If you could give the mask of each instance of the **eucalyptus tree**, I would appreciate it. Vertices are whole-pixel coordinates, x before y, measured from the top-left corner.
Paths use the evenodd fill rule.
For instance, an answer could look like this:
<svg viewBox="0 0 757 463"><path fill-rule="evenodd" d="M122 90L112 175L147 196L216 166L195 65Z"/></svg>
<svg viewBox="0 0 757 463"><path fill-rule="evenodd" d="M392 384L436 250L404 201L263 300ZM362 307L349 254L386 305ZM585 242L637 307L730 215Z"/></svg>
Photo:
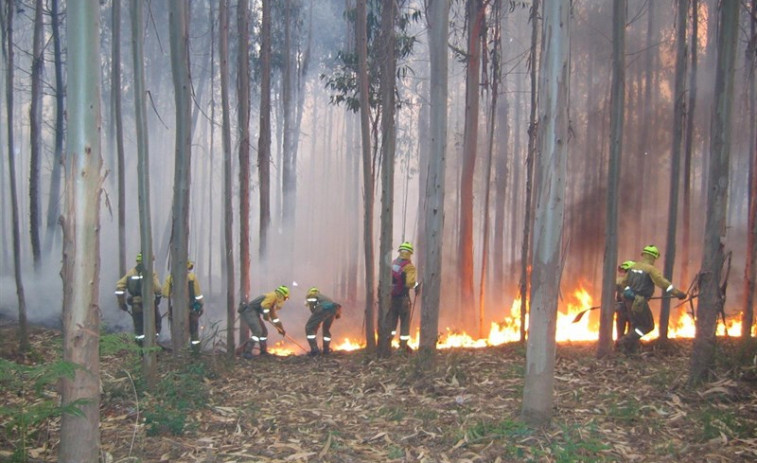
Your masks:
<svg viewBox="0 0 757 463"><path fill-rule="evenodd" d="M237 69L237 91L238 107L237 111L239 176L240 244L240 302L250 301L250 266L251 262L250 241L250 97L249 33L249 8L247 0L239 0L237 4L237 32L238 42ZM249 336L248 328L245 323L240 323L240 343Z"/></svg>
<svg viewBox="0 0 757 463"><path fill-rule="evenodd" d="M749 44L747 48L746 73L747 77L749 110L751 158L749 170L749 190L747 230L747 254L744 272L746 284L746 290L744 296L744 306L742 320L742 342L745 347L751 342L751 332L754 321L754 309L755 291L757 276L757 75L757 14L757 0L752 0L751 6L750 37Z"/></svg>
<svg viewBox="0 0 757 463"><path fill-rule="evenodd" d="M536 202L529 323L529 333L527 341L525 383L521 416L528 425L540 426L550 422L552 414L555 355L556 343L555 338L558 300L561 272L561 248L564 212L564 201L569 135L569 118L568 114L570 71L569 53L570 47L570 3L559 0L547 0L544 5L542 32L541 75L539 86L539 153L537 158L536 172L538 176Z"/></svg>
<svg viewBox="0 0 757 463"><path fill-rule="evenodd" d="M268 234L271 223L270 172L271 140L271 13L271 0L262 0L262 26L260 52L261 79L260 84L260 95L258 151L257 156L258 165L260 200L259 209L259 256L262 261L266 260L268 252Z"/></svg>
<svg viewBox="0 0 757 463"><path fill-rule="evenodd" d="M50 183L47 217L46 248L50 249L58 229L58 220L60 208L60 191L63 148L65 137L64 123L65 111L65 95L62 50L61 44L62 40L60 30L61 16L59 12L59 0L51 0L51 8L50 15L54 55L56 116L55 114L55 140ZM125 273L125 263L122 269L121 274Z"/></svg>
<svg viewBox="0 0 757 463"><path fill-rule="evenodd" d="M41 216L40 193L39 189L40 177L40 169L42 150L42 74L44 67L44 58L43 37L44 33L43 12L43 0L36 0L35 5L32 53L31 86L31 97L29 113L30 127L30 148L29 205L31 246L34 265L35 270L39 270L41 261L40 226Z"/></svg>
<svg viewBox="0 0 757 463"><path fill-rule="evenodd" d="M61 378L62 406L78 405L81 414L63 414L61 421L61 439L59 451L59 462L99 462L100 452L99 418L100 389L99 333L100 329L99 289L100 271L100 199L103 181L100 133L100 43L99 36L100 10L98 0L84 0L69 3L67 13L68 58L67 63L69 108L68 113L70 134L67 139L67 152L65 160L65 209L63 223L63 268L61 274L63 281L63 359L78 366L73 378Z"/></svg>

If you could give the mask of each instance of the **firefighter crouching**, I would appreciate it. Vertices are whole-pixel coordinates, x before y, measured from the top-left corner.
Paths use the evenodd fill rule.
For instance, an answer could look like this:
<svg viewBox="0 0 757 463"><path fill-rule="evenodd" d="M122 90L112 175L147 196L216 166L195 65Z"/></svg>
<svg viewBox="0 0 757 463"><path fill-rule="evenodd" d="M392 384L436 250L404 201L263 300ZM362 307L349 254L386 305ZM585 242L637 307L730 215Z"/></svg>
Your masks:
<svg viewBox="0 0 757 463"><path fill-rule="evenodd" d="M135 338L136 343L141 347L144 340L144 326L142 292L142 287L143 277L145 270L142 260L142 254L138 253L136 257L136 265L132 268L117 282L115 293L120 309L129 312L127 305L132 307L130 313L133 319ZM160 335L162 318L159 312L159 305L161 298L161 289L157 273L153 271L154 307L156 337ZM128 291L128 297L125 295Z"/></svg>
<svg viewBox="0 0 757 463"><path fill-rule="evenodd" d="M330 353L331 334L330 329L335 319L341 318L341 305L337 303L325 296L315 287L311 287L308 291L306 297L305 306L309 308L311 315L308 320L305 327L306 335L307 340L311 349L308 355L313 356L317 355L322 352L324 355ZM317 333L321 324L323 325L322 340L322 351L319 350L317 339Z"/></svg>
<svg viewBox="0 0 757 463"><path fill-rule="evenodd" d="M244 343L243 357L246 359L252 359L252 350L256 342L259 345L260 355L268 355L267 348L268 331L264 321L268 321L272 323L276 329L282 336L286 335L283 325L279 318L278 313L289 296L289 288L283 285L278 287L273 291L257 297L249 302L241 302L238 310L240 317L248 326L251 332L251 338Z"/></svg>
<svg viewBox="0 0 757 463"><path fill-rule="evenodd" d="M623 287L623 297L631 302L630 316L631 320L631 330L618 341L618 347L628 352L637 350L639 339L654 329L654 318L648 303L654 292L655 286L660 287L664 292L663 297L670 295L682 299L686 299L686 293L674 287L672 283L665 278L658 269L654 267L654 263L660 254L656 246L650 245L643 248L640 261L633 263L626 276L620 283Z"/></svg>
<svg viewBox="0 0 757 463"><path fill-rule="evenodd" d="M189 316L190 344L192 350L199 351L201 341L199 337L199 319L204 312L204 298L198 281L196 275L193 271L194 264L191 260L187 262L187 269L188 273L187 277L189 296L189 308L188 312ZM164 297L170 298L172 294L172 277L169 273L165 281L162 293ZM172 320L172 302L169 298L169 320Z"/></svg>

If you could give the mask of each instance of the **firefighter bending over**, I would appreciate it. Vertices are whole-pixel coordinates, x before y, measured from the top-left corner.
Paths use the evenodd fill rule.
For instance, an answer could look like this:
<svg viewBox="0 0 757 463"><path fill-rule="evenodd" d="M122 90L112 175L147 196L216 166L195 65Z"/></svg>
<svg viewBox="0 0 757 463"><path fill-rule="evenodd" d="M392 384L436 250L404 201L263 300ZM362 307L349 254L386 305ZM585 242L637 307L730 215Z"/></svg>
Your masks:
<svg viewBox="0 0 757 463"><path fill-rule="evenodd" d="M138 253L136 257L136 265L132 268L117 282L115 293L120 309L129 312L133 319L135 338L136 343L141 347L144 340L144 326L142 292L142 283L145 270L142 260L142 253ZM154 308L156 337L160 335L162 318L159 312L159 305L161 298L161 289L157 272L153 272ZM127 305L127 304L132 307L130 312ZM126 294L127 290L129 294L127 298Z"/></svg>
<svg viewBox="0 0 757 463"><path fill-rule="evenodd" d="M199 351L200 346L199 329L199 318L203 315L204 299L197 277L193 271L194 263L190 259L187 263L188 276L187 274L189 301L188 313L189 317L190 343L191 347L194 351ZM172 303L171 299L172 291L172 277L170 273L165 280L162 293L164 297L169 298L169 320L172 320Z"/></svg>
<svg viewBox="0 0 757 463"><path fill-rule="evenodd" d="M251 338L245 342L243 354L244 358L248 359L252 359L252 350L255 343L258 343L260 350L260 355L267 355L267 340L268 330L263 321L268 321L272 323L276 329L282 336L286 335L283 325L278 316L278 312L289 297L289 288L283 285L276 288L274 291L261 295L249 302L241 302L238 311L242 320L249 326L251 333Z"/></svg>
<svg viewBox="0 0 757 463"><path fill-rule="evenodd" d="M320 353L317 341L317 333L321 324L323 324L323 331L322 333L323 345L322 353L325 355L331 352L330 346L331 336L330 328L334 320L340 318L341 314L341 305L335 302L321 293L317 287L311 287L308 291L306 297L305 306L309 308L311 315L306 324L305 328L307 340L311 349L309 355L314 356Z"/></svg>

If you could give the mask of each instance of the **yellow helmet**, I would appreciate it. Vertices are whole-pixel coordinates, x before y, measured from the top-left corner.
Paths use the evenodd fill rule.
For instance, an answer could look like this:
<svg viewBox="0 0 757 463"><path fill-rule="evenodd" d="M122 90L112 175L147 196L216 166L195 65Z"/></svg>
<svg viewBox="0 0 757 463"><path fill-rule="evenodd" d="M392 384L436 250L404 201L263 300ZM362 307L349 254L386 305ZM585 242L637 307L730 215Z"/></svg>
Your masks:
<svg viewBox="0 0 757 463"><path fill-rule="evenodd" d="M142 253L140 251L136 256L136 263L142 263L143 259Z"/></svg>
<svg viewBox="0 0 757 463"><path fill-rule="evenodd" d="M187 268L188 270L192 270L194 267L194 262L192 260L188 260L187 263Z"/></svg>
<svg viewBox="0 0 757 463"><path fill-rule="evenodd" d="M401 251L406 251L412 254L414 252L413 247L413 246L410 242L406 241L407 242L404 242L400 245L398 250Z"/></svg>
<svg viewBox="0 0 757 463"><path fill-rule="evenodd" d="M653 245L648 245L643 248L642 253L643 254L648 254L656 259L660 257L660 253L657 247Z"/></svg>
<svg viewBox="0 0 757 463"><path fill-rule="evenodd" d="M317 297L319 294L319 289L316 287L312 287L308 289L307 293L306 298L310 298Z"/></svg>
<svg viewBox="0 0 757 463"><path fill-rule="evenodd" d="M619 269L624 270L630 270L635 263L634 261L627 260L629 261L624 261L620 266L619 264Z"/></svg>
<svg viewBox="0 0 757 463"><path fill-rule="evenodd" d="M283 285L282 285L278 287L277 287L275 291L285 298L288 298L289 296L289 289L287 286Z"/></svg>

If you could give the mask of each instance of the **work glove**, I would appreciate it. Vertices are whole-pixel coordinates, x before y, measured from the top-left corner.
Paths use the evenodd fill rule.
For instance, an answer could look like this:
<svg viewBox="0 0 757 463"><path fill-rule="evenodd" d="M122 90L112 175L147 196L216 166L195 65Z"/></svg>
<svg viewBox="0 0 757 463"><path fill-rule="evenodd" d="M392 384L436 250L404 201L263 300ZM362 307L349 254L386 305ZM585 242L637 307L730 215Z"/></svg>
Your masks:
<svg viewBox="0 0 757 463"><path fill-rule="evenodd" d="M414 288L414 292L415 296L418 296L420 294L421 290L421 286L419 282L416 282Z"/></svg>
<svg viewBox="0 0 757 463"><path fill-rule="evenodd" d="M200 302L196 300L192 303L191 307L193 312L195 312L200 313L202 310L203 304Z"/></svg>
<svg viewBox="0 0 757 463"><path fill-rule="evenodd" d="M687 294L682 291L678 289L674 289L673 291L673 295L679 299L684 300L682 299L686 299L687 295Z"/></svg>
<svg viewBox="0 0 757 463"><path fill-rule="evenodd" d="M275 325L276 329L280 335L285 336L286 336L286 332L283 327L282 325Z"/></svg>
<svg viewBox="0 0 757 463"><path fill-rule="evenodd" d="M627 299L631 300L635 298L635 294L633 290L629 287L625 287L623 291L623 297Z"/></svg>

